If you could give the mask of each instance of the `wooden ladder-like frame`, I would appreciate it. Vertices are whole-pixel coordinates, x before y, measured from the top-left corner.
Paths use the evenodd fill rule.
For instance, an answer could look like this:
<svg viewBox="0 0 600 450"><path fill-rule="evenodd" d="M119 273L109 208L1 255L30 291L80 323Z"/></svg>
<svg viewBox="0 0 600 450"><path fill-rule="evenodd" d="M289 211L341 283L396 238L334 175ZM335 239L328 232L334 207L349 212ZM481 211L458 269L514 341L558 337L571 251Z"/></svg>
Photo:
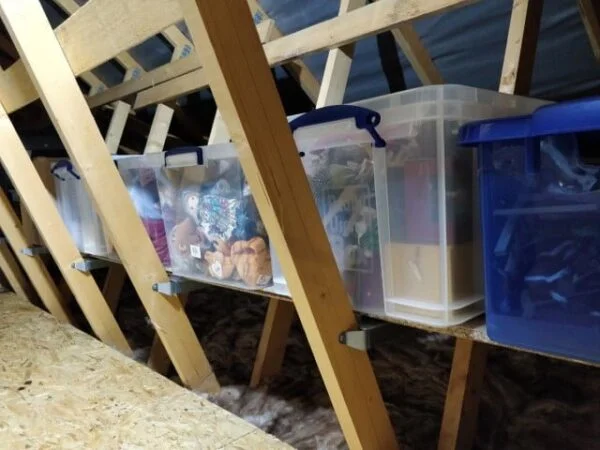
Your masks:
<svg viewBox="0 0 600 450"><path fill-rule="evenodd" d="M361 1L342 0L339 17L282 38L269 20L260 25L271 38L260 41L245 0L214 3L210 0L91 0L53 32L37 0L0 0L0 14L23 60L0 74L0 140L0 159L47 246L97 337L126 353L131 351L112 314L114 308L109 305L91 276L70 267L81 257L7 115L40 96L69 154L77 166L118 253L154 325L168 355L185 385L205 390L218 389L218 384L179 299L152 292L151 285L168 279L135 211L88 109L136 95L135 108L168 101L210 85L227 128L214 128L213 143L230 133L262 217L282 264L294 303L271 299L252 383L277 372L283 358L283 341L297 310L350 448L395 448L397 443L367 355L338 343L338 334L357 326L300 162L268 66L291 61L313 51L331 50L317 105L341 102L351 63L351 49L348 45L365 36L390 30L425 84L442 81L409 21L466 4L469 0L423 0L415 10L404 6L402 0L382 0L364 7ZM474 438L478 403L485 370L487 344L457 338L439 444L439 449L470 448ZM148 72L131 70L123 84L109 88L100 85L88 71L114 57L135 64L122 53L152 35L171 28L184 17L197 48L187 57ZM543 0L514 0L500 87L501 92L527 94L530 83ZM4 193L0 191L0 225L17 258L45 306L59 319L71 321L65 302L39 256L25 256L21 250L32 246ZM578 0L593 50L599 41L598 10L591 0ZM92 88L87 104L74 79L81 74ZM0 266L14 272L15 262L0 252ZM130 27L117 28L115 17L131 17ZM303 69L296 72L299 81L305 79ZM144 8L145 15L135 16L135 11ZM121 283L115 282L112 291L117 292Z"/></svg>

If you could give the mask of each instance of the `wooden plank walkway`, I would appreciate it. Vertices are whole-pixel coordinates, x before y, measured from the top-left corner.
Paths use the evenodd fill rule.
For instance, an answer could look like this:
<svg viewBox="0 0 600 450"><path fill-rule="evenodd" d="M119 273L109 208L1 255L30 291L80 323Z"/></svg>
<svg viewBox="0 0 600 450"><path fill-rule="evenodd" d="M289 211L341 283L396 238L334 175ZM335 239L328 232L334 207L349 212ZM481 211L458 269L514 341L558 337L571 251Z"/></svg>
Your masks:
<svg viewBox="0 0 600 450"><path fill-rule="evenodd" d="M186 449L290 449L290 447L242 420L119 353L71 326L60 323L52 317L14 294L0 294L0 447L14 450L29 448L91 448L114 449L126 448L163 449L171 448Z"/></svg>

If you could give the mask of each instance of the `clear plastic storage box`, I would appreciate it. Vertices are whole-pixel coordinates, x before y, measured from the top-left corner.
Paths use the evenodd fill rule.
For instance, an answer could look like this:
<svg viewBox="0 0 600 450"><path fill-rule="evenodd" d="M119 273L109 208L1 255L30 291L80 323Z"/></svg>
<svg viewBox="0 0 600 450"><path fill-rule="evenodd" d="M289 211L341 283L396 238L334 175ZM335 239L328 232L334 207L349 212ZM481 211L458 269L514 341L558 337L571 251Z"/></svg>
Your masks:
<svg viewBox="0 0 600 450"><path fill-rule="evenodd" d="M53 165L51 171L55 181L56 201L59 212L77 247L81 252L104 257L110 253L111 247L106 237L102 223L95 211L91 200L80 177L69 160L60 160Z"/></svg>
<svg viewBox="0 0 600 450"><path fill-rule="evenodd" d="M376 132L375 125L380 119L378 114L365 108L341 105L321 108L294 119L290 123L302 162L304 167L336 261L354 308L362 311L377 310L383 299L375 198L375 183L373 171L373 152L378 151L376 146L384 147L385 143ZM272 250L274 289L281 294L290 294L275 252Z"/></svg>
<svg viewBox="0 0 600 450"><path fill-rule="evenodd" d="M163 221L171 269L174 274L195 279L248 288L259 288L269 286L272 280L272 269L267 235L251 196L234 147L231 143L204 147L193 147L171 150L161 153L130 157L118 162L119 169L126 179L132 179L128 172L142 167L152 174L153 183L137 186L135 196L142 199L152 198L153 208L158 207ZM152 208L151 215L159 214Z"/></svg>
<svg viewBox="0 0 600 450"><path fill-rule="evenodd" d="M116 156L115 162L138 214L162 263L168 268L171 264L167 239L165 223L162 212L158 189L156 168L152 165L152 160L143 156ZM158 159L162 159L162 154L157 154Z"/></svg>
<svg viewBox="0 0 600 450"><path fill-rule="evenodd" d="M420 88L359 102L354 104L379 112L382 120L377 129L387 144L385 151L374 151L374 167L380 248L382 257L384 299L383 306L387 315L437 326L447 326L466 321L483 312L483 289L482 256L474 154L458 147L457 138L459 127L470 120L529 113L545 102L457 85L441 85Z"/></svg>
<svg viewBox="0 0 600 450"><path fill-rule="evenodd" d="M478 148L485 263L486 322L490 338L503 343L600 363L600 161L597 150L600 145L600 98L547 106L539 109L531 116L467 124L461 131L461 143Z"/></svg>

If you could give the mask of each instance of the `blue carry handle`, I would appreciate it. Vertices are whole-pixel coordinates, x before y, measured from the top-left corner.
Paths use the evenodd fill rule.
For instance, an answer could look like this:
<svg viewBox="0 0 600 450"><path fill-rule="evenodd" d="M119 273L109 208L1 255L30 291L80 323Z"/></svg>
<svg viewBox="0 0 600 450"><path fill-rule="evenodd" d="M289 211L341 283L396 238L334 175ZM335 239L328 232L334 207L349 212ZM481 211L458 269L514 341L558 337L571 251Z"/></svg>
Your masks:
<svg viewBox="0 0 600 450"><path fill-rule="evenodd" d="M55 164L51 170L51 174L55 177L62 181L66 180L56 173L59 170L64 168L72 175L77 179L79 180L80 176L76 173L72 164L69 160L60 160Z"/></svg>
<svg viewBox="0 0 600 450"><path fill-rule="evenodd" d="M196 165L203 165L203 153L201 147L196 147L190 146L188 147L182 147L165 151L164 153L165 165L166 165L169 157L180 155L195 154L196 156Z"/></svg>
<svg viewBox="0 0 600 450"><path fill-rule="evenodd" d="M380 123L381 117L379 113L362 107L350 105L333 105L313 110L297 118L290 122L291 130L293 134L298 128L319 124L327 123L345 119L354 118L357 129L363 129L369 132L373 139L375 147L381 148L386 146L386 142L378 133L375 127Z"/></svg>

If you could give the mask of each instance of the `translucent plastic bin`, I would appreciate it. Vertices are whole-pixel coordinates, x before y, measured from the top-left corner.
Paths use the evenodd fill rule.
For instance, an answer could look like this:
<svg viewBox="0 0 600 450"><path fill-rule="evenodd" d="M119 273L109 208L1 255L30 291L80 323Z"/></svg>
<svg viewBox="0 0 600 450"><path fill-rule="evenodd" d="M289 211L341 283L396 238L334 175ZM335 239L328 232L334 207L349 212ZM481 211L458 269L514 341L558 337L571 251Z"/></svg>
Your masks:
<svg viewBox="0 0 600 450"><path fill-rule="evenodd" d="M204 147L194 147L171 150L160 154L153 154L130 158L118 163L121 170L131 165L151 170L154 176L166 233L172 273L200 280L247 288L261 288L271 285L272 271L267 235L249 190L233 145L225 144Z"/></svg>
<svg viewBox="0 0 600 450"><path fill-rule="evenodd" d="M164 218L162 212L158 188L156 168L151 160L145 156L123 156L115 158L116 164L137 212L143 224L162 263L167 267L171 265ZM160 153L156 155L157 161L164 157Z"/></svg>
<svg viewBox="0 0 600 450"><path fill-rule="evenodd" d="M384 148L385 144L376 133L375 126L380 119L378 113L354 106L331 106L312 111L294 120L290 123L303 164L336 261L355 309L365 311L381 309L383 295L380 262L373 171L373 159L374 145ZM275 254L272 249L273 275L276 291L282 294L289 293L282 271Z"/></svg>
<svg viewBox="0 0 600 450"><path fill-rule="evenodd" d="M110 253L111 247L105 235L102 223L95 211L91 200L78 174L69 160L60 160L53 165L51 171L55 181L56 201L59 212L77 247L81 252L104 257Z"/></svg>
<svg viewBox="0 0 600 450"><path fill-rule="evenodd" d="M468 320L483 312L483 286L482 259L474 154L458 147L457 138L459 126L471 120L529 113L545 102L457 85L440 85L420 88L359 102L354 104L379 112L382 120L377 129L387 144L385 151L374 151L373 156L380 246L383 272L384 300L380 306L388 315L438 326L454 325Z"/></svg>
<svg viewBox="0 0 600 450"><path fill-rule="evenodd" d="M461 130L461 143L471 146L477 145L480 181L485 261L486 323L490 338L503 343L600 363L600 161L596 155L600 144L600 97L590 100L547 106L539 109L531 116L469 124Z"/></svg>

